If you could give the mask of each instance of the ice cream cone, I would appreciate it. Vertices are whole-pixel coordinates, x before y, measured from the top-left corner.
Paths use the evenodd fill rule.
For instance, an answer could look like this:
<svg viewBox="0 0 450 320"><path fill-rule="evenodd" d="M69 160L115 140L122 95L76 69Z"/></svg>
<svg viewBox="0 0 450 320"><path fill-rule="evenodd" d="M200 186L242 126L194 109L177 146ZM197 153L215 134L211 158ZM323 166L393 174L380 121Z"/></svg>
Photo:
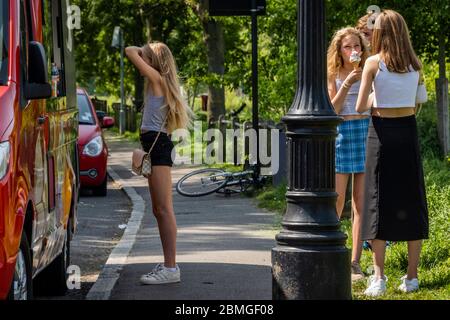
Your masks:
<svg viewBox="0 0 450 320"><path fill-rule="evenodd" d="M352 63L354 70L357 70L359 67L361 60L360 54L357 51L353 50L350 56L350 63Z"/></svg>

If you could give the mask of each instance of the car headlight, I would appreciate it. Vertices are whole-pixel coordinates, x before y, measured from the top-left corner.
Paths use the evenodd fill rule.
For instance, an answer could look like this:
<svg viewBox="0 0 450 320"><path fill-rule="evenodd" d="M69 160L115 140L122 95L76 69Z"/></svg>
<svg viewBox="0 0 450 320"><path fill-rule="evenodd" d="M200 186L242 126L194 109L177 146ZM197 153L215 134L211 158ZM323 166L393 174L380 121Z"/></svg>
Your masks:
<svg viewBox="0 0 450 320"><path fill-rule="evenodd" d="M3 179L7 172L8 168L9 161L10 155L10 143L8 142L2 142L4 143L0 143L0 180Z"/></svg>
<svg viewBox="0 0 450 320"><path fill-rule="evenodd" d="M101 153L103 149L103 141L101 136L97 136L88 143L86 145L83 150L83 154L91 157L95 157L101 154Z"/></svg>

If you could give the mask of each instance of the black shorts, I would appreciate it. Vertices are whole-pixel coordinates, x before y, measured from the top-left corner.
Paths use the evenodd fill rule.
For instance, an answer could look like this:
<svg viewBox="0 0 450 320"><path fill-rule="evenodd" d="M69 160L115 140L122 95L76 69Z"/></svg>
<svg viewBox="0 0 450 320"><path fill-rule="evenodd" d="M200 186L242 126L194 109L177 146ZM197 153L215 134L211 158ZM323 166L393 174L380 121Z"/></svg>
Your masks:
<svg viewBox="0 0 450 320"><path fill-rule="evenodd" d="M152 166L166 166L173 167L172 152L174 145L170 136L163 132L162 131L150 155L152 164ZM140 134L140 139L142 147L145 152L149 152L150 148L157 137L158 133L157 131L149 131Z"/></svg>

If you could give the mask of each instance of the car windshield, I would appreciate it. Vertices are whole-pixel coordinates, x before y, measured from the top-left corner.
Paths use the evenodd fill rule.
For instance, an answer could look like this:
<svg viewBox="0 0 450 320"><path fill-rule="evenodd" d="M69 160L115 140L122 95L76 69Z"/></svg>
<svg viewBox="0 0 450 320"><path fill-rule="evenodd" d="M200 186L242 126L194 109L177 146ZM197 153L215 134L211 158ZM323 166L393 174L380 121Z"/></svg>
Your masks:
<svg viewBox="0 0 450 320"><path fill-rule="evenodd" d="M0 85L6 85L8 77L8 54L9 32L9 1L1 1L0 8L0 54L1 52L0 61Z"/></svg>
<svg viewBox="0 0 450 320"><path fill-rule="evenodd" d="M78 106L79 110L79 124L90 125L95 125L95 120L93 116L92 110L87 96L83 94L78 94L77 97Z"/></svg>

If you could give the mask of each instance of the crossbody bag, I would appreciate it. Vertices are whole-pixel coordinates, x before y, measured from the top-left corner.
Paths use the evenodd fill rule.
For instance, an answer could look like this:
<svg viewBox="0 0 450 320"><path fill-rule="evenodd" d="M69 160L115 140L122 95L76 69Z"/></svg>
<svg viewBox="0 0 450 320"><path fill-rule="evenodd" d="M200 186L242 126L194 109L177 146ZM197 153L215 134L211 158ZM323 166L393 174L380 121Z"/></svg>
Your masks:
<svg viewBox="0 0 450 320"><path fill-rule="evenodd" d="M137 175L141 175L147 178L151 176L152 170L151 159L150 155L156 143L167 120L168 116L168 111L165 119L156 138L153 143L148 153L141 149L134 149L132 156L132 171Z"/></svg>

